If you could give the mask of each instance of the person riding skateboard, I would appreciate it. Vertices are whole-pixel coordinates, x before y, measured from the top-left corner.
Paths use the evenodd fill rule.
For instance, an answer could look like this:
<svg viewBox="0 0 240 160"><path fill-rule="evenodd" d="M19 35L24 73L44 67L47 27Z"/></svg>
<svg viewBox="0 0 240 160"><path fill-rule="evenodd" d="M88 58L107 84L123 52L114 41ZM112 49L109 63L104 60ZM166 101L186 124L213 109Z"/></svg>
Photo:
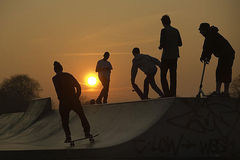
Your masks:
<svg viewBox="0 0 240 160"><path fill-rule="evenodd" d="M97 99L96 98L96 103L99 104L101 104L102 103L102 99L103 99L103 103L108 103L107 102L109 89L110 77L111 72L112 68L112 66L110 62L108 60L110 56L109 52L105 52L103 58L104 56L104 58L98 61L96 67L96 72L98 72L98 76L103 86L103 87Z"/></svg>
<svg viewBox="0 0 240 160"><path fill-rule="evenodd" d="M66 138L64 142L65 143L71 142L71 133L69 127L69 114L71 110L72 110L77 113L81 121L83 129L84 129L86 139L87 138L91 138L92 136L90 133L90 126L88 121L85 115L82 107L79 98L81 94L81 87L77 80L69 73L65 72L63 72L63 68L61 64L55 60L54 65L54 70L56 74L52 79L56 92L57 96L59 100L59 110L62 122L62 126L64 130Z"/></svg>
<svg viewBox="0 0 240 160"><path fill-rule="evenodd" d="M171 26L171 21L169 16L168 15L164 15L161 19L162 23L164 27L161 31L160 42L159 50L163 49L161 60L161 80L162 88L166 97L176 97L177 79L177 63L179 56L179 47L182 46L182 42L181 37L179 31L175 28ZM166 78L168 70L169 70L170 74L170 89Z"/></svg>
<svg viewBox="0 0 240 160"><path fill-rule="evenodd" d="M210 96L219 96L221 95L229 97L229 86L232 80L232 68L235 56L235 52L234 50L228 41L219 33L217 32L219 31L217 27L213 26L210 27L209 23L201 23L199 29L200 32L205 38L203 46L203 50L200 59L201 62L209 63L211 58L212 53L213 54L218 58L218 64L216 70L216 90L209 95ZM224 83L224 92L222 93L220 92L222 83Z"/></svg>
<svg viewBox="0 0 240 160"><path fill-rule="evenodd" d="M134 89L135 89L137 85L136 86L135 79L137 74L138 68L143 71L146 75L146 77L144 81L144 87L143 98L141 99L148 99L149 85L150 84L153 90L161 97L163 97L164 96L162 92L156 84L155 80L154 78L157 71L157 69L156 65L160 67L161 66L161 62L157 59L148 55L140 53L140 49L138 48L134 48L132 51L132 53L134 57L132 61L131 76L131 83Z"/></svg>

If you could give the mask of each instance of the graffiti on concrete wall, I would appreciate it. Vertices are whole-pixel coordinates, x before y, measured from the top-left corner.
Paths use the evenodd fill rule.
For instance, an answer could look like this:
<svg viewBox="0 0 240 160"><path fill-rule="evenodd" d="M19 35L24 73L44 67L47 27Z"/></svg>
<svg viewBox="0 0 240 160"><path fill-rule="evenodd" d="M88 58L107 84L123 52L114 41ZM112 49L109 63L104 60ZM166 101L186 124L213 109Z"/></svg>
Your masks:
<svg viewBox="0 0 240 160"><path fill-rule="evenodd" d="M184 106L185 108L181 110L178 108L179 112L173 114L169 113L164 120L168 127L175 129L170 131L176 131L179 133L167 135L160 133L150 137L146 139L140 138L135 140L134 143L136 150L139 154L147 153L151 152L152 153L158 153L176 156L183 153L197 153L203 155L220 155L233 150L239 145L234 136L232 136L236 128L240 121L240 116L239 105L238 103L230 105L226 103L222 103L215 101L204 101L204 103L195 102L194 104L187 101L180 105L175 107L180 107Z"/></svg>
<svg viewBox="0 0 240 160"><path fill-rule="evenodd" d="M227 141L223 139L217 138L212 138L205 140L193 141L189 139L184 135L182 135L178 138L173 138L168 136L164 137L156 137L149 140L150 139L146 140L143 139L139 140L135 140L134 142L136 150L139 154L141 154L145 152L158 152L164 154L178 155L180 152L187 151L191 151L200 153L202 155L216 154L220 154L225 152L234 148L235 144L235 141Z"/></svg>
<svg viewBox="0 0 240 160"><path fill-rule="evenodd" d="M208 100L206 104L206 102L202 103L197 102L193 103L184 103L184 106L188 107L188 109L182 113L179 114L172 117L170 117L166 120L168 124L169 124L181 129L188 130L198 133L207 134L211 132L216 132L219 137L225 138L229 137L234 130L235 126L239 123L240 118L240 114L239 107L237 103L232 105L216 102L218 101L208 102Z"/></svg>

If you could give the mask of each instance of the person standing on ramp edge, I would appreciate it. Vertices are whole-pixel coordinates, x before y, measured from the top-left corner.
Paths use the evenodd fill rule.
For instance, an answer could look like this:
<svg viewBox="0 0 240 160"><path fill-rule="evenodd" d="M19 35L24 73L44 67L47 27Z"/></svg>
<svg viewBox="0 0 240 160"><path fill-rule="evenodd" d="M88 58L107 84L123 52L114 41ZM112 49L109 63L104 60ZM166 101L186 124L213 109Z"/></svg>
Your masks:
<svg viewBox="0 0 240 160"><path fill-rule="evenodd" d="M218 63L216 71L216 91L215 91L209 95L212 96L218 96L222 95L228 97L229 97L229 86L232 80L232 69L233 63L235 56L235 52L231 45L230 44L222 35L218 33L218 28L214 26L211 26L207 23L201 23L199 29L200 33L205 37L202 54L199 61L209 63L212 53L218 58ZM224 92L221 94L220 92L222 83L224 83Z"/></svg>
<svg viewBox="0 0 240 160"><path fill-rule="evenodd" d="M82 107L79 98L81 94L81 87L77 80L70 74L65 72L63 72L63 68L61 64L55 60L54 65L54 70L56 74L52 79L59 101L59 110L62 122L62 124L65 134L66 138L64 142L64 143L68 143L71 142L71 133L69 127L69 114L71 110L75 111L78 114L85 132L85 137L88 138L92 138L92 136L90 133L90 126L88 121L85 115Z"/></svg>
<svg viewBox="0 0 240 160"><path fill-rule="evenodd" d="M157 69L156 65L160 67L161 63L158 59L155 58L148 55L142 54L140 54L140 49L138 48L134 48L132 51L133 56L134 54L134 59L132 60L131 77L131 83L134 89L138 94L141 98L142 99L148 99L149 85L150 84L153 90L161 97L163 97L163 93L162 92L156 84L155 80L154 78L157 71ZM139 95L139 92L142 93L138 87L135 83L135 80L137 73L139 67L146 75L146 77L144 81L144 91L142 95L141 94Z"/></svg>
<svg viewBox="0 0 240 160"><path fill-rule="evenodd" d="M182 42L181 37L179 31L175 28L171 26L171 21L169 16L168 15L164 15L161 19L162 23L164 27L161 31L160 42L159 50L163 49L161 60L161 80L162 88L164 92L164 95L167 97L171 96L172 97L176 97L177 77L177 61L179 57L179 47L182 46ZM170 89L166 78L168 70L170 71Z"/></svg>
<svg viewBox="0 0 240 160"><path fill-rule="evenodd" d="M109 52L105 52L104 54L104 58L98 61L96 67L96 72L98 72L98 76L103 86L103 87L97 99L96 98L96 103L99 104L101 104L102 103L102 99L103 99L103 103L106 103L107 103L109 87L110 80L110 76L112 68L111 62L107 61L108 60L110 56Z"/></svg>

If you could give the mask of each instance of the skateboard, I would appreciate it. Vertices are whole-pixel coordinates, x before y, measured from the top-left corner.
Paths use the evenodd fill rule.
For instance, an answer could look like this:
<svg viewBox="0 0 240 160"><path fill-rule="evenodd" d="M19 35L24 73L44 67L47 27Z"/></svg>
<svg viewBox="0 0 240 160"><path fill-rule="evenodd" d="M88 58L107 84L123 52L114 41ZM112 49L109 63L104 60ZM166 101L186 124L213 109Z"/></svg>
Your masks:
<svg viewBox="0 0 240 160"><path fill-rule="evenodd" d="M132 86L134 90L131 90L134 92L135 91L142 100L145 99L146 99L143 93L140 89L136 84L132 84Z"/></svg>
<svg viewBox="0 0 240 160"><path fill-rule="evenodd" d="M78 141L89 139L90 143L94 143L95 142L94 137L100 136L98 135L100 134L96 134L94 135L90 138L86 138L86 137L73 140L72 140L69 142L67 143L70 143L70 146L73 147L75 146L75 142Z"/></svg>

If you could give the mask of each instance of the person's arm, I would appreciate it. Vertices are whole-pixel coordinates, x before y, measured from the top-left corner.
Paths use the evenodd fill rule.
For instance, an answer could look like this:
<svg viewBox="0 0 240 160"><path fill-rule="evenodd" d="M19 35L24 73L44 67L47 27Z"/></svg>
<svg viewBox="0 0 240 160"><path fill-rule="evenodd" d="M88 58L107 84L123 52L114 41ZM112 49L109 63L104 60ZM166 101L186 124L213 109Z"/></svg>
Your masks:
<svg viewBox="0 0 240 160"><path fill-rule="evenodd" d="M81 87L78 81L72 76L74 86L76 89L76 98L79 98L81 94Z"/></svg>
<svg viewBox="0 0 240 160"><path fill-rule="evenodd" d="M55 80L57 79L52 78L53 83L55 88L56 93L59 100L62 99L63 95L62 97L62 94L59 82L57 81Z"/></svg>
<svg viewBox="0 0 240 160"><path fill-rule="evenodd" d="M133 62L131 70L131 83L132 85L135 84L135 80L138 70L138 69L137 65Z"/></svg>
<svg viewBox="0 0 240 160"><path fill-rule="evenodd" d="M178 35L178 46L181 47L182 46L182 42L181 37L179 31L177 31Z"/></svg>
<svg viewBox="0 0 240 160"><path fill-rule="evenodd" d="M100 72L100 65L98 60L95 71L98 72Z"/></svg>
<svg viewBox="0 0 240 160"><path fill-rule="evenodd" d="M111 63L109 61L109 70L112 70L113 69Z"/></svg>
<svg viewBox="0 0 240 160"><path fill-rule="evenodd" d="M110 62L106 61L108 62L104 65L103 70L111 71L112 70L112 66Z"/></svg>
<svg viewBox="0 0 240 160"><path fill-rule="evenodd" d="M203 49L200 59L201 62L205 61L205 62L209 63L210 59L211 59L212 51L211 45L211 41L207 39L205 39L203 47Z"/></svg>
<svg viewBox="0 0 240 160"><path fill-rule="evenodd" d="M159 60L156 58L148 55L146 56L150 57L151 61L155 63L154 64L159 66L160 67L161 67L161 63L160 60Z"/></svg>
<svg viewBox="0 0 240 160"><path fill-rule="evenodd" d="M163 29L161 30L160 39L160 44L159 49L160 49L164 48L165 44L166 39L165 41L166 37L165 39L165 30Z"/></svg>

